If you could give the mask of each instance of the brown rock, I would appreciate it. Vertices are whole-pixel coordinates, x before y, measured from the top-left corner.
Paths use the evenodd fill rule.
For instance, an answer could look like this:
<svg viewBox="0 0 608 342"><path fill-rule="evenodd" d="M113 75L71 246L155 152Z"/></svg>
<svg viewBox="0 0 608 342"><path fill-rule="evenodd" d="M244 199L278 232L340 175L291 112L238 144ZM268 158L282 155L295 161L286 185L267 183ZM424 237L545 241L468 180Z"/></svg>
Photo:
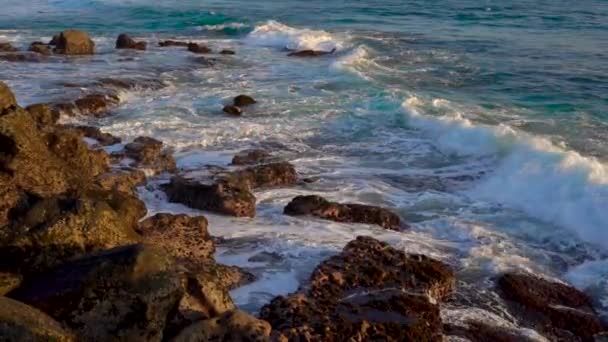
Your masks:
<svg viewBox="0 0 608 342"><path fill-rule="evenodd" d="M267 151L259 149L253 149L249 150L246 150L239 153L233 157L231 164L234 165L254 165L262 163L270 159L270 155Z"/></svg>
<svg viewBox="0 0 608 342"><path fill-rule="evenodd" d="M154 79L147 79L125 78L102 78L98 80L98 83L104 86L108 86L114 88L131 90L129 89L150 90L158 90L166 87L162 80Z"/></svg>
<svg viewBox="0 0 608 342"><path fill-rule="evenodd" d="M119 98L113 95L101 94L91 94L78 99L74 103L76 107L81 115L99 117L105 116L110 108L111 107L117 105L119 102Z"/></svg>
<svg viewBox="0 0 608 342"><path fill-rule="evenodd" d="M15 97L11 90L5 83L0 81L0 114L5 109L14 106L18 105L17 104Z"/></svg>
<svg viewBox="0 0 608 342"><path fill-rule="evenodd" d="M9 62L23 62L36 63L40 62L44 60L43 56L39 54L27 52L28 53L8 53L0 54L0 60L3 60Z"/></svg>
<svg viewBox="0 0 608 342"><path fill-rule="evenodd" d="M217 183L210 185L200 183L192 180L188 180L180 177L173 177L171 182L163 187L170 201L184 204L190 207L202 210L206 210L222 214L240 217L255 217L255 197L246 189L231 186L227 184Z"/></svg>
<svg viewBox="0 0 608 342"><path fill-rule="evenodd" d="M288 54L288 56L293 57L317 57L332 54L337 50L335 48L330 51L326 51L308 50L304 50L293 52Z"/></svg>
<svg viewBox="0 0 608 342"><path fill-rule="evenodd" d="M51 51L48 45L41 42L34 42L29 46L28 51L29 51L44 55L50 55Z"/></svg>
<svg viewBox="0 0 608 342"><path fill-rule="evenodd" d="M132 142L126 145L124 151L126 156L136 161L138 167L151 170L156 173L160 173L165 171L172 172L176 170L176 163L170 151L163 150L163 143L160 141L150 137L138 137Z"/></svg>
<svg viewBox="0 0 608 342"><path fill-rule="evenodd" d="M183 294L182 280L175 272L173 262L162 253L154 249L140 245L134 245L113 249L69 262L59 267L26 280L20 288L10 293L11 297L40 309L59 321L64 323L80 335L84 340L97 341L162 341L164 325L171 311L176 308Z"/></svg>
<svg viewBox="0 0 608 342"><path fill-rule="evenodd" d="M234 106L240 107L240 108L258 103L253 98L247 95L239 95L233 99Z"/></svg>
<svg viewBox="0 0 608 342"><path fill-rule="evenodd" d="M131 38L128 34L123 33L118 36L116 43L116 48L119 49L127 49L146 50L146 46L147 46L146 42L141 41L137 42Z"/></svg>
<svg viewBox="0 0 608 342"><path fill-rule="evenodd" d="M269 341L271 329L270 325L266 322L258 319L240 310L233 310L215 318L197 322L186 328L175 338L171 341L178 342L232 341L237 342L256 342Z"/></svg>
<svg viewBox="0 0 608 342"><path fill-rule="evenodd" d="M213 51L211 49L204 45L195 43L189 43L188 46L188 51L199 54L203 54L210 53Z"/></svg>
<svg viewBox="0 0 608 342"><path fill-rule="evenodd" d="M0 52L15 52L19 50L15 48L14 48L11 43L5 42L0 42Z"/></svg>
<svg viewBox="0 0 608 342"><path fill-rule="evenodd" d="M190 43L189 42L170 40L164 40L166 41L161 41L159 42L159 46L164 47L178 46L179 47L188 47Z"/></svg>
<svg viewBox="0 0 608 342"><path fill-rule="evenodd" d="M234 187L239 187L250 190L265 187L287 186L295 184L297 180L297 174L293 165L287 162L279 162L275 163L252 166L243 170L239 170L225 175L221 178L221 182Z"/></svg>
<svg viewBox="0 0 608 342"><path fill-rule="evenodd" d="M286 297L277 297L261 309L260 317L270 322L273 328L290 340L357 341L377 340L388 341L430 341L441 340L441 322L438 305L428 299L442 300L453 291L455 281L453 272L441 262L423 256L406 254L370 237L359 237L346 245L342 253L326 260L315 269L308 285L304 286L297 292Z"/></svg>
<svg viewBox="0 0 608 342"><path fill-rule="evenodd" d="M299 196L293 199L284 209L285 214L294 216L309 215L338 222L373 224L377 225L386 229L395 230L399 230L403 227L399 216L386 209L373 206L358 204L342 204L328 201L320 196L311 195L309 196Z"/></svg>
<svg viewBox="0 0 608 342"><path fill-rule="evenodd" d="M89 55L94 54L95 44L90 38L86 32L75 30L66 30L59 34L56 44L55 52L60 54L71 55Z"/></svg>
<svg viewBox="0 0 608 342"><path fill-rule="evenodd" d="M99 128L90 126L78 125L80 126L66 126L69 128L81 133L85 137L96 140L100 145L104 146L108 146L117 144L121 142L121 139L112 135L108 133L102 132Z"/></svg>
<svg viewBox="0 0 608 342"><path fill-rule="evenodd" d="M0 296L4 296L4 295L18 287L21 283L23 279L21 275L15 273L5 272L0 272Z"/></svg>
<svg viewBox="0 0 608 342"><path fill-rule="evenodd" d="M40 128L44 128L56 124L60 117L59 112L53 110L49 105L45 104L32 104L24 109L29 112L37 123Z"/></svg>
<svg viewBox="0 0 608 342"><path fill-rule="evenodd" d="M52 341L63 342L74 341L77 339L71 333L67 331L57 322L42 312L34 308L20 302L4 297L0 297L0 338L4 341Z"/></svg>
<svg viewBox="0 0 608 342"><path fill-rule="evenodd" d="M224 49L220 51L220 54L225 55L235 55L235 51L227 49Z"/></svg>
<svg viewBox="0 0 608 342"><path fill-rule="evenodd" d="M233 115L238 116L239 116L242 114L242 110L238 107L231 105L226 105L225 107L224 105L223 112Z"/></svg>
<svg viewBox="0 0 608 342"><path fill-rule="evenodd" d="M101 188L106 190L122 192L130 194L135 193L135 188L146 182L146 176L143 171L135 169L118 169L120 170L115 170L99 175L95 180L95 184Z"/></svg>

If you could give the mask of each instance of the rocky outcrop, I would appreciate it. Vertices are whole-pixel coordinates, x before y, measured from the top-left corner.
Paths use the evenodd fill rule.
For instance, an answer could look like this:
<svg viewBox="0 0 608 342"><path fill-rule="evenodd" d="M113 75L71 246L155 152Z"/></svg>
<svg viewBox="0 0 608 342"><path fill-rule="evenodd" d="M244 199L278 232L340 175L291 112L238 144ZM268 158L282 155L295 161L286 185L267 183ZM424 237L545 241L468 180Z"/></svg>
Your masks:
<svg viewBox="0 0 608 342"><path fill-rule="evenodd" d="M123 152L125 156L135 161L137 167L144 169L150 170L155 173L168 172L172 172L176 170L176 164L172 155L169 151L165 150L162 142L153 138L147 137L138 137L132 142L126 145Z"/></svg>
<svg viewBox="0 0 608 342"><path fill-rule="evenodd" d="M53 104L53 109L58 112L70 116L74 116L79 115L97 117L102 117L107 115L110 109L118 104L120 100L115 94L89 94L77 99L73 102L57 103Z"/></svg>
<svg viewBox="0 0 608 342"><path fill-rule="evenodd" d="M49 105L45 104L34 104L24 108L32 117L38 125L39 129L43 129L56 124L60 117L59 113L53 110Z"/></svg>
<svg viewBox="0 0 608 342"><path fill-rule="evenodd" d="M0 42L0 52L15 52L19 50L15 48L16 47L13 47L11 43L7 42Z"/></svg>
<svg viewBox="0 0 608 342"><path fill-rule="evenodd" d="M146 50L147 44L146 42L142 41L138 42L131 38L128 34L124 33L118 36L116 43L116 49L129 49L142 50Z"/></svg>
<svg viewBox="0 0 608 342"><path fill-rule="evenodd" d="M202 54L211 53L212 51L210 48L205 45L196 43L190 43L187 45L188 51L198 54Z"/></svg>
<svg viewBox="0 0 608 342"><path fill-rule="evenodd" d="M130 90L134 89L145 90L156 90L164 88L166 86L162 80L151 78L101 78L96 82L100 85L106 87L110 87L116 89L123 89Z"/></svg>
<svg viewBox="0 0 608 342"><path fill-rule="evenodd" d="M97 141L100 145L104 146L108 146L117 144L121 142L121 139L112 135L108 133L102 132L99 128L90 126L79 125L77 126L67 126L66 128L77 131L83 136Z"/></svg>
<svg viewBox="0 0 608 342"><path fill-rule="evenodd" d="M55 47L54 52L59 54L72 55L90 55L95 53L95 44L86 32L75 30L67 30L60 33L55 43Z"/></svg>
<svg viewBox="0 0 608 342"><path fill-rule="evenodd" d="M271 328L267 322L258 319L240 310L233 310L214 318L197 322L186 328L176 337L171 341L176 342L196 342L215 341L254 342L268 341L270 336Z"/></svg>
<svg viewBox="0 0 608 342"><path fill-rule="evenodd" d="M266 150L256 149L249 149L251 150L246 150L239 153L233 157L231 164L239 166L246 165L254 165L263 163L270 160L271 156Z"/></svg>
<svg viewBox="0 0 608 342"><path fill-rule="evenodd" d="M442 326L437 301L444 299L453 291L455 284L454 275L450 268L438 261L421 255L409 255L370 237L359 237L346 245L341 253L324 261L314 270L309 282L297 292L286 297L277 297L261 309L260 317L269 322L282 338L289 340L355 341L378 340L403 341L428 341L441 340Z"/></svg>
<svg viewBox="0 0 608 342"><path fill-rule="evenodd" d="M4 295L18 287L21 283L23 279L21 275L16 273L6 272L0 272L0 296L4 296Z"/></svg>
<svg viewBox="0 0 608 342"><path fill-rule="evenodd" d="M189 42L172 40L166 40L164 41L159 41L158 45L161 47L170 47L174 46L181 47L188 47L190 43Z"/></svg>
<svg viewBox="0 0 608 342"><path fill-rule="evenodd" d="M287 55L290 57L317 57L332 54L337 50L335 48L330 51L307 50L303 50L292 52Z"/></svg>
<svg viewBox="0 0 608 342"><path fill-rule="evenodd" d="M47 44L40 42L34 42L29 46L28 51L29 51L44 55L51 55L51 50Z"/></svg>
<svg viewBox="0 0 608 342"><path fill-rule="evenodd" d="M102 189L121 192L130 194L134 194L137 187L145 183L146 179L146 175L143 171L135 169L117 169L100 175L95 180L95 184Z"/></svg>
<svg viewBox="0 0 608 342"><path fill-rule="evenodd" d="M76 339L74 335L63 328L61 324L42 312L34 308L22 303L6 297L0 297L0 338L4 341L53 341L62 342L75 341Z"/></svg>
<svg viewBox="0 0 608 342"><path fill-rule="evenodd" d="M285 214L293 216L309 215L338 222L373 224L391 230L399 230L405 226L401 221L400 217L387 209L373 206L358 204L343 204L329 201L319 196L311 195L307 196L299 196L293 199L284 209Z"/></svg>
<svg viewBox="0 0 608 342"><path fill-rule="evenodd" d="M175 271L172 261L162 253L154 249L140 245L133 245L114 249L72 261L52 270L27 279L22 286L9 294L9 296L39 309L71 328L75 332L87 340L106 341L162 341L165 324L172 310L176 308L183 294L182 280Z"/></svg>
<svg viewBox="0 0 608 342"><path fill-rule="evenodd" d="M232 187L237 187L250 190L266 187L287 186L294 185L297 181L297 174L293 165L287 162L278 162L253 166L252 166L242 170L238 170L221 176L219 181Z"/></svg>
<svg viewBox="0 0 608 342"><path fill-rule="evenodd" d="M5 109L9 108L13 106L16 106L17 103L14 95L11 90L5 83L0 81L0 113Z"/></svg>
<svg viewBox="0 0 608 342"><path fill-rule="evenodd" d="M247 189L236 187L221 183L205 184L192 180L185 179L181 177L174 177L169 184L164 185L163 188L168 198L171 202L182 203L192 208L214 212L221 214L239 217L254 217L256 199Z"/></svg>
<svg viewBox="0 0 608 342"><path fill-rule="evenodd" d="M513 313L518 317L525 317L522 323L538 330L546 336L555 339L594 341L594 335L608 331L608 327L602 323L593 309L589 298L583 293L568 285L549 281L529 274L507 273L499 278L497 284L503 298L510 302Z"/></svg>

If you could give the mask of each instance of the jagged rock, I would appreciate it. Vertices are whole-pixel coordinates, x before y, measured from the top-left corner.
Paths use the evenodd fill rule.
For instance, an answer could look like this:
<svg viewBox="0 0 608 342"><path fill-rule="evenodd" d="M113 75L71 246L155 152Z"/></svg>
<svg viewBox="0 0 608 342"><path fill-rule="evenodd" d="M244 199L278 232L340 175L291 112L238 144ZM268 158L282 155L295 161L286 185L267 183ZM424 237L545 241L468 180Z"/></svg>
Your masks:
<svg viewBox="0 0 608 342"><path fill-rule="evenodd" d="M251 97L247 95L237 95L233 100L234 105L238 107L243 107L255 104L258 101L256 101Z"/></svg>
<svg viewBox="0 0 608 342"><path fill-rule="evenodd" d="M146 180L146 176L143 171L135 169L130 170L126 169L118 169L120 170L115 170L102 174L95 179L95 183L102 189L134 194L136 187L142 185Z"/></svg>
<svg viewBox="0 0 608 342"><path fill-rule="evenodd" d="M3 230L0 236L0 269L32 272L53 267L82 254L138 242L140 238L129 224L128 220L124 218L105 201L92 198L68 198L52 197L46 199L42 199L32 205L24 214Z"/></svg>
<svg viewBox="0 0 608 342"><path fill-rule="evenodd" d="M188 47L190 43L189 42L170 40L164 40L166 41L161 41L157 44L162 47L169 47L173 46L184 47Z"/></svg>
<svg viewBox="0 0 608 342"><path fill-rule="evenodd" d="M50 55L51 51L48 45L41 42L34 42L29 46L28 51L29 51L37 53L44 55Z"/></svg>
<svg viewBox="0 0 608 342"><path fill-rule="evenodd" d="M206 320L197 322L183 330L177 337L172 340L174 342L196 342L215 341L254 342L268 341L270 336L271 328L267 322L258 319L240 310L234 310L225 313L221 316Z"/></svg>
<svg viewBox="0 0 608 342"><path fill-rule="evenodd" d="M74 103L79 112L79 114L87 116L100 117L105 116L111 107L115 106L119 103L119 99L116 95L100 94L90 94L92 95L87 95L74 101Z"/></svg>
<svg viewBox="0 0 608 342"><path fill-rule="evenodd" d="M237 288L255 281L255 276L251 273L237 266L231 266L220 264L214 264L213 267L207 266L198 269L198 273L203 273L215 280L218 286L224 287L230 290Z"/></svg>
<svg viewBox="0 0 608 342"><path fill-rule="evenodd" d="M337 50L335 48L330 51L326 51L308 50L304 50L293 52L288 54L289 57L317 57L332 54Z"/></svg>
<svg viewBox="0 0 608 342"><path fill-rule="evenodd" d="M147 209L144 202L140 200L137 196L127 192L116 191L112 190L110 191L92 186L81 191L80 196L93 198L107 203L122 219L122 221L126 226L136 230L139 222L147 213Z"/></svg>
<svg viewBox="0 0 608 342"><path fill-rule="evenodd" d="M595 334L608 331L608 327L602 323L593 309L590 300L585 294L570 286L564 284L553 282L529 274L507 273L499 278L497 284L501 294L507 301L519 304L511 307L518 317L525 317L524 323L538 329L545 335L557 337L566 336L570 339L579 338L583 341L593 341Z"/></svg>
<svg viewBox="0 0 608 342"><path fill-rule="evenodd" d="M60 157L65 163L69 169L74 170L83 169L93 176L95 176L107 171L109 169L110 159L109 155L104 150L95 150L89 149L87 145L83 140L79 132L68 130L56 130L47 134L47 145L50 151L55 155Z"/></svg>
<svg viewBox="0 0 608 342"><path fill-rule="evenodd" d="M212 259L215 251L215 246L210 234L207 230L208 223L206 218L202 216L196 217L191 217L184 214L178 215L160 213L148 218L140 223L139 227L139 231L147 243L156 245L165 249L167 253L175 258L178 262L182 262L188 265L193 264L201 263Z"/></svg>
<svg viewBox="0 0 608 342"><path fill-rule="evenodd" d="M284 186L294 185L297 181L297 174L293 165L287 162L279 162L253 166L245 169L232 172L221 177L221 181L233 187L239 187L250 190L263 187Z"/></svg>
<svg viewBox="0 0 608 342"><path fill-rule="evenodd" d="M148 169L158 173L166 171L171 172L176 170L176 164L172 154L168 151L164 151L162 142L153 138L147 137L138 137L132 142L126 145L124 151L126 156L136 161L138 167Z"/></svg>
<svg viewBox="0 0 608 342"><path fill-rule="evenodd" d="M192 43L190 43L186 46L188 47L188 51L199 54L204 54L213 52L212 51L212 50L206 46L202 44Z"/></svg>
<svg viewBox="0 0 608 342"><path fill-rule="evenodd" d="M14 95L10 88L3 82L0 81L0 115L4 109L17 105L17 103Z"/></svg>
<svg viewBox="0 0 608 342"><path fill-rule="evenodd" d="M137 42L133 39L127 34L123 33L118 36L116 43L116 48L119 49L127 49L146 50L147 43L143 41Z"/></svg>
<svg viewBox="0 0 608 342"><path fill-rule="evenodd" d="M235 55L235 51L228 49L224 49L220 51L220 54L225 55Z"/></svg>
<svg viewBox="0 0 608 342"><path fill-rule="evenodd" d="M0 52L15 52L19 50L15 48L16 47L13 47L11 43L7 42L0 42Z"/></svg>
<svg viewBox="0 0 608 342"><path fill-rule="evenodd" d="M234 165L254 165L262 163L269 160L271 156L267 151L259 149L252 149L250 150L246 150L239 153L233 157L231 164Z"/></svg>
<svg viewBox="0 0 608 342"><path fill-rule="evenodd" d="M32 116L38 125L40 129L56 124L59 119L60 114L56 111L53 111L49 105L45 104L32 104L24 109L29 112Z"/></svg>
<svg viewBox="0 0 608 342"><path fill-rule="evenodd" d="M341 253L324 261L314 270L309 282L297 292L286 297L279 296L261 309L260 317L270 322L273 328L290 340L357 341L375 340L404 341L429 341L440 340L442 328L438 305L434 302L450 295L455 286L454 274L447 266L440 262L421 255L409 255L371 237L358 237L346 245Z"/></svg>
<svg viewBox="0 0 608 342"><path fill-rule="evenodd" d="M285 214L294 216L309 215L338 222L373 224L377 225L386 229L395 230L400 230L404 226L401 222L400 217L387 209L373 206L358 204L344 204L328 201L320 196L311 195L307 196L299 196L293 199L284 209Z"/></svg>
<svg viewBox="0 0 608 342"><path fill-rule="evenodd" d="M59 54L72 55L89 55L94 54L95 44L90 38L86 32L75 30L67 30L60 33L55 43L56 45L54 52Z"/></svg>
<svg viewBox="0 0 608 342"><path fill-rule="evenodd" d="M18 287L21 283L23 279L22 276L16 273L4 272L0 272L0 296L4 296L9 292Z"/></svg>
<svg viewBox="0 0 608 342"><path fill-rule="evenodd" d="M225 107L224 105L223 112L224 112L231 115L240 116L242 113L242 109L239 108L239 107L231 105L226 105Z"/></svg>
<svg viewBox="0 0 608 342"><path fill-rule="evenodd" d="M104 146L108 146L120 143L121 139L112 135L108 133L102 132L99 128L90 126L78 125L80 126L67 126L67 128L74 130L80 133L85 137L96 140L100 145Z"/></svg>
<svg viewBox="0 0 608 342"><path fill-rule="evenodd" d="M0 339L3 341L54 341L61 342L76 341L75 337L69 332L64 329L60 324L44 313L32 307L25 304L6 297L0 297Z"/></svg>
<svg viewBox="0 0 608 342"><path fill-rule="evenodd" d="M103 341L161 341L163 337L163 329L171 311L175 309L183 294L182 279L174 270L174 265L170 258L157 250L140 245L131 245L110 250L75 260L42 274L38 274L26 280L22 286L8 295L40 309L77 332L84 340Z"/></svg>
<svg viewBox="0 0 608 342"><path fill-rule="evenodd" d="M221 183L217 183L209 185L179 177L174 177L169 184L164 185L163 188L168 197L171 202L181 203L195 209L206 210L222 214L240 217L255 217L255 206L256 198L246 189L235 187Z"/></svg>

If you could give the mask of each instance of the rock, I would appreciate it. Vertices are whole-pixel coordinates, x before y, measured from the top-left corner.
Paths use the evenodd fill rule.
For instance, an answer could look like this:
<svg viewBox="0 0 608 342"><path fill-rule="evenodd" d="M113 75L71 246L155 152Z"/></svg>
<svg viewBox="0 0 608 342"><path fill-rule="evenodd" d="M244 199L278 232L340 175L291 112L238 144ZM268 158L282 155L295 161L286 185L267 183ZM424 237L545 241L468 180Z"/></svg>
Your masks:
<svg viewBox="0 0 608 342"><path fill-rule="evenodd" d="M129 222L125 219L105 201L91 198L73 198L51 197L45 199L41 199L8 227L4 229L0 235L0 269L33 272L50 268L83 254L138 242L140 238L135 232Z"/></svg>
<svg viewBox="0 0 608 342"><path fill-rule="evenodd" d="M177 337L172 340L174 342L194 342L217 341L251 342L258 341L269 341L271 329L270 325L266 322L258 319L240 310L233 310L215 318L197 322L183 330Z"/></svg>
<svg viewBox="0 0 608 342"><path fill-rule="evenodd" d="M49 105L45 104L34 104L25 108L26 111L30 113L33 118L41 129L50 126L55 125L59 119L60 116L58 111L53 111Z"/></svg>
<svg viewBox="0 0 608 342"><path fill-rule="evenodd" d="M9 62L22 62L37 63L43 61L45 56L39 55L41 54L26 52L28 53L8 53L0 54L0 60L3 60Z"/></svg>
<svg viewBox="0 0 608 342"><path fill-rule="evenodd" d="M224 105L223 112L233 115L238 116L239 116L242 114L242 110L238 107L231 105L226 105L225 107Z"/></svg>
<svg viewBox="0 0 608 342"><path fill-rule="evenodd" d="M0 52L15 52L19 50L15 48L16 47L13 47L11 43L5 42L0 42Z"/></svg>
<svg viewBox="0 0 608 342"><path fill-rule="evenodd" d="M74 103L76 107L81 115L97 117L101 117L106 115L110 107L117 105L119 103L119 99L117 96L104 94L91 94L78 99Z"/></svg>
<svg viewBox="0 0 608 342"><path fill-rule="evenodd" d="M308 284L301 287L299 291L286 297L279 296L261 309L260 318L268 321L274 329L290 340L357 341L377 340L388 341L430 341L441 340L442 326L438 306L435 301L444 299L453 291L455 284L454 274L447 266L440 262L421 255L409 255L371 237L357 237L357 239L348 243L340 254L326 260L315 269Z"/></svg>
<svg viewBox="0 0 608 342"><path fill-rule="evenodd" d="M179 262L189 265L200 263L212 259L215 251L215 246L210 234L207 230L208 223L206 218L202 216L196 217L190 217L183 214L179 215L165 214L160 213L148 218L140 223L139 227L139 231L147 243L159 246Z"/></svg>
<svg viewBox="0 0 608 342"><path fill-rule="evenodd" d="M211 50L211 49L204 45L195 43L190 43L186 46L188 47L188 51L199 54L204 54L213 52Z"/></svg>
<svg viewBox="0 0 608 342"><path fill-rule="evenodd" d="M137 42L131 38L128 34L123 33L118 36L116 43L116 48L119 49L127 49L146 50L146 46L147 46L146 42L143 41Z"/></svg>
<svg viewBox="0 0 608 342"><path fill-rule="evenodd" d="M26 280L22 286L8 295L13 298L38 308L71 328L81 336L83 340L102 341L161 341L163 337L163 330L171 311L175 309L183 294L182 280L175 272L171 259L155 249L139 245L131 245L110 250L78 259Z"/></svg>
<svg viewBox="0 0 608 342"><path fill-rule="evenodd" d="M241 107L243 107L251 105L257 103L253 98L247 95L239 95L233 99L234 106Z"/></svg>
<svg viewBox="0 0 608 342"><path fill-rule="evenodd" d="M267 151L259 149L253 149L249 150L246 150L239 153L233 157L231 164L234 165L254 165L262 163L270 159L270 155Z"/></svg>
<svg viewBox="0 0 608 342"><path fill-rule="evenodd" d="M49 42L48 45L51 46L56 46L58 44L60 37L59 33L58 35L57 33L56 36L55 34Z"/></svg>
<svg viewBox="0 0 608 342"><path fill-rule="evenodd" d="M529 331L525 332L518 329L499 326L489 325L482 322L469 321L466 326L453 325L449 324L444 325L444 333L452 337L457 336L466 339L466 341L475 342L484 342L488 341L499 342L538 342L539 340L533 337L529 336Z"/></svg>
<svg viewBox="0 0 608 342"><path fill-rule="evenodd" d="M265 187L287 186L294 185L297 181L297 174L293 165L287 162L277 162L275 163L263 164L249 167L243 170L238 170L222 176L221 181L233 187L239 187L250 190Z"/></svg>
<svg viewBox="0 0 608 342"><path fill-rule="evenodd" d="M293 199L284 209L285 214L293 216L310 215L338 222L354 223L373 224L377 225L386 229L395 230L399 230L402 226L401 221L399 216L386 209L373 206L358 204L342 204L328 201L320 196L310 195L308 196L299 196Z"/></svg>
<svg viewBox="0 0 608 342"><path fill-rule="evenodd" d="M95 184L101 188L106 190L122 192L134 195L136 187L141 185L146 182L146 176L143 171L135 169L118 169L120 170L115 170L99 175L95 180Z"/></svg>
<svg viewBox="0 0 608 342"><path fill-rule="evenodd" d="M91 40L89 36L86 32L75 30L66 30L59 34L54 52L59 54L72 55L89 55L94 54L95 47L95 43Z"/></svg>
<svg viewBox="0 0 608 342"><path fill-rule="evenodd" d="M0 230L14 220L14 218L18 212L28 205L28 197L26 193L17 187L14 181L9 174L4 173L0 170Z"/></svg>
<svg viewBox="0 0 608 342"><path fill-rule="evenodd" d="M17 105L16 99L10 88L3 82L0 81L0 114L1 114L3 110Z"/></svg>
<svg viewBox="0 0 608 342"><path fill-rule="evenodd" d="M249 258L248 261L249 262L273 263L283 261L283 257L279 254L274 252L265 252L265 251L256 254Z"/></svg>
<svg viewBox="0 0 608 342"><path fill-rule="evenodd" d="M544 334L551 336L562 336L571 334L585 341L592 341L595 334L608 331L608 327L604 326L592 307L590 299L583 293L568 285L549 281L532 275L513 273L506 273L499 278L497 284L501 294L508 301L517 303L519 307L512 307L518 317L526 317L525 323L530 324Z"/></svg>
<svg viewBox="0 0 608 342"><path fill-rule="evenodd" d="M160 141L150 137L138 137L132 142L126 145L124 151L126 156L136 161L138 167L151 170L156 173L160 173L165 171L172 172L176 170L176 164L174 159L170 152L163 150L163 143Z"/></svg>
<svg viewBox="0 0 608 342"><path fill-rule="evenodd" d="M230 290L246 285L255 281L255 276L251 273L237 266L231 266L220 264L214 264L213 267L206 267L199 269L199 273L205 273L215 281L218 286L224 287Z"/></svg>
<svg viewBox="0 0 608 342"><path fill-rule="evenodd" d="M289 57L317 57L332 54L337 50L335 48L330 51L326 51L308 50L304 50L293 52L288 54Z"/></svg>
<svg viewBox="0 0 608 342"><path fill-rule="evenodd" d="M96 140L100 145L105 146L109 146L117 144L121 142L121 139L112 135L108 133L102 132L99 128L90 126L78 125L80 126L67 126L68 128L79 132L85 137Z"/></svg>
<svg viewBox="0 0 608 342"><path fill-rule="evenodd" d="M235 55L235 51L227 49L224 49L220 51L220 54L225 55Z"/></svg>
<svg viewBox="0 0 608 342"><path fill-rule="evenodd" d="M142 201L136 196L130 193L118 191L110 191L92 186L82 191L80 195L85 197L94 198L107 203L118 215L122 219L122 223L133 230L136 230L139 222L147 213L147 209L144 202Z"/></svg>
<svg viewBox="0 0 608 342"><path fill-rule="evenodd" d="M134 89L145 90L158 90L166 87L162 80L154 79L146 79L124 78L102 78L97 81L103 86L108 86L113 88L130 90Z"/></svg>
<svg viewBox="0 0 608 342"><path fill-rule="evenodd" d="M246 189L241 188L219 183L209 185L186 179L179 177L174 177L169 184L164 185L163 188L171 202L181 203L195 209L206 210L222 214L239 217L254 217L256 198Z"/></svg>
<svg viewBox="0 0 608 342"><path fill-rule="evenodd" d="M162 47L169 47L173 46L184 47L188 47L190 43L182 41L168 40L164 40L166 41L161 41L157 44Z"/></svg>
<svg viewBox="0 0 608 342"><path fill-rule="evenodd" d="M4 297L0 297L0 339L4 341L55 341L59 342L76 341L75 337L69 332L64 329L60 324L42 312L32 307L9 298Z"/></svg>
<svg viewBox="0 0 608 342"><path fill-rule="evenodd" d="M47 134L47 145L49 149L54 155L59 157L63 160L69 171L83 169L88 171L83 174L74 176L85 176L89 174L91 178L102 173L106 172L109 168L110 159L108 154L102 150L91 150L83 140L79 132L68 130L55 130ZM90 181L90 177L86 177L86 181Z"/></svg>
<svg viewBox="0 0 608 342"><path fill-rule="evenodd" d="M44 55L50 55L51 51L48 45L41 42L34 42L29 46L28 51L29 51L37 53Z"/></svg>
<svg viewBox="0 0 608 342"><path fill-rule="evenodd" d="M16 288L20 285L23 279L21 275L15 273L5 272L0 272L0 298Z"/></svg>

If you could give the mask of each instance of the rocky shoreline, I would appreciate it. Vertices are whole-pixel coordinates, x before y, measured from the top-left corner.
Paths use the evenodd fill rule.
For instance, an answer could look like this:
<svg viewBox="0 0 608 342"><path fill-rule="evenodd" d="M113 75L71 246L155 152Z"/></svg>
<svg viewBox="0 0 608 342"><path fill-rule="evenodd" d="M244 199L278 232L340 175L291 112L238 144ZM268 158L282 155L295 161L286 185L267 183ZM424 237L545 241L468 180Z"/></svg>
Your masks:
<svg viewBox="0 0 608 342"><path fill-rule="evenodd" d="M148 217L145 204L138 198L135 189L157 175L170 175L170 181L161 187L170 201L217 214L238 217L255 217L256 209L255 189L295 186L302 181L293 165L265 150L247 150L235 155L230 168L215 170L208 182L192 179L178 169L170 149L154 137L139 137L110 154L101 147L118 144L121 140L94 127L60 124L60 116L84 116L96 119L111 114L112 108L121 105L116 89L163 87L160 82L102 78L90 81L98 85L99 92L86 94L72 101L19 106L11 89L0 81L0 327L0 337L5 340L110 341L502 341L533 341L526 331L465 320L462 325L444 324L440 310L458 288L458 276L453 267L427 256L407 254L373 238L360 236L346 245L341 252L318 265L307 282L294 293L276 298L262 308L257 317L237 309L228 291L253 281L253 275L238 267L222 265L214 260L215 242L208 230L207 218L163 213ZM496 290L519 325L533 329L549 341L599 341L606 337L607 325L601 321L587 296L573 287L526 274L506 273L495 280ZM284 208L284 214L349 223L364 223L395 231L409 228L403 219L388 209L354 203L335 203L318 196L297 196ZM49 44L34 41L27 52L16 51L10 44L0 43L0 60L12 62L30 62L50 56L94 54L95 45L86 32L67 30L55 36ZM257 100L241 94L222 110L230 115L243 115ZM163 41L160 46L184 49L185 53L212 54L211 48L191 42ZM138 42L124 34L117 37L116 49L146 50L147 42ZM312 51L290 52L293 57L317 57L326 55ZM235 54L224 49L220 54Z"/></svg>

